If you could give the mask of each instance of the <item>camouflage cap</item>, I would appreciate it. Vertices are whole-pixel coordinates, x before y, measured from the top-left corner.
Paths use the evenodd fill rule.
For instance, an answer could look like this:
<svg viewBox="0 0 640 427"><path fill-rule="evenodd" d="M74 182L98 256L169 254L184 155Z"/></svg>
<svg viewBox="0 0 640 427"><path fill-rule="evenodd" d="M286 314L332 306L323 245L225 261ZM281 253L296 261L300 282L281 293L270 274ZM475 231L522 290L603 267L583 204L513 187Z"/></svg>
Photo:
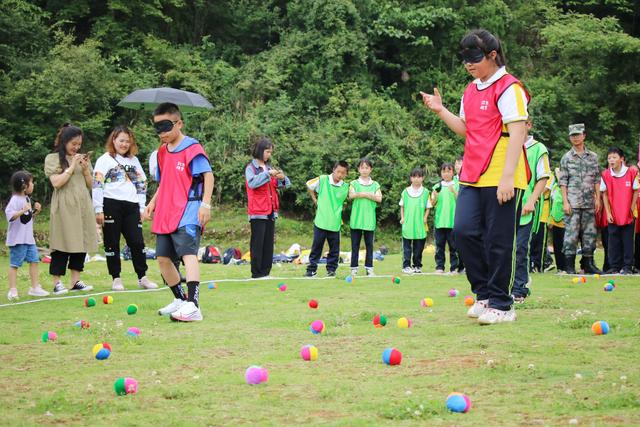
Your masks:
<svg viewBox="0 0 640 427"><path fill-rule="evenodd" d="M582 122L578 124L573 124L569 125L569 135L581 134L585 132L585 126Z"/></svg>

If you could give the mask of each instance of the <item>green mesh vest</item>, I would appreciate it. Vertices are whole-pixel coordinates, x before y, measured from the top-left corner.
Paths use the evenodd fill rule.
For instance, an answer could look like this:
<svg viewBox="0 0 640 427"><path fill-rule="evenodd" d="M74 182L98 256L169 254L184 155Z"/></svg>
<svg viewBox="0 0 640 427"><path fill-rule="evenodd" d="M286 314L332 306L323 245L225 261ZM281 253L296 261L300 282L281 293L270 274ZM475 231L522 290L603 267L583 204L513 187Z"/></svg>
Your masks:
<svg viewBox="0 0 640 427"><path fill-rule="evenodd" d="M342 214L343 204L348 195L348 185L344 182L339 186L331 185L328 175L321 175L319 181L319 185L317 191L317 208L314 223L320 229L336 232L340 231L342 220Z"/></svg>
<svg viewBox="0 0 640 427"><path fill-rule="evenodd" d="M353 229L372 231L376 229L376 213L377 203L372 200L363 198L358 198L353 201L350 219L350 228ZM357 180L355 180L350 183L356 193L367 193L374 194L379 190L380 186L377 182L372 180L369 185L363 185Z"/></svg>

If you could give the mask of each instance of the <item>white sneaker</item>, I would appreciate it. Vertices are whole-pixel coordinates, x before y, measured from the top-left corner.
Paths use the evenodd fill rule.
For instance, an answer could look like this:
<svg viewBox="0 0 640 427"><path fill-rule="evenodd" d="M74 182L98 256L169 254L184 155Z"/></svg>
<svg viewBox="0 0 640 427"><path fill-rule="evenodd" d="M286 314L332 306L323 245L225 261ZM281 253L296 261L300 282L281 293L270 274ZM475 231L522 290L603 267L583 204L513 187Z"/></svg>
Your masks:
<svg viewBox="0 0 640 427"><path fill-rule="evenodd" d="M406 267L402 269L402 272L406 274L412 274L414 273L414 269L410 267Z"/></svg>
<svg viewBox="0 0 640 427"><path fill-rule="evenodd" d="M482 315L478 316L478 323L484 325L494 324L498 323L507 322L512 322L516 320L516 312L512 307L509 311L504 311L492 308L487 308Z"/></svg>
<svg viewBox="0 0 640 427"><path fill-rule="evenodd" d="M201 321L203 318L200 309L192 302L188 301L180 307L180 309L170 315L171 319L175 321L187 322L196 321Z"/></svg>
<svg viewBox="0 0 640 427"><path fill-rule="evenodd" d="M469 309L467 313L467 316L471 318L478 318L484 313L487 308L488 310L488 299L484 299L486 300L479 300L474 303Z"/></svg>
<svg viewBox="0 0 640 427"><path fill-rule="evenodd" d="M8 293L7 296L8 300L10 301L14 301L19 299L18 293L16 288L11 288Z"/></svg>
<svg viewBox="0 0 640 427"><path fill-rule="evenodd" d="M150 281L147 277L148 276L144 276L144 277L138 280L138 285L140 288L147 289L157 289L158 285L155 283Z"/></svg>
<svg viewBox="0 0 640 427"><path fill-rule="evenodd" d="M413 270L414 273L417 274L422 274L422 272L421 268L417 267L414 267Z"/></svg>
<svg viewBox="0 0 640 427"><path fill-rule="evenodd" d="M169 315L179 310L187 301L175 298L171 303L164 307L158 310L158 314L162 316L167 315Z"/></svg>
<svg viewBox="0 0 640 427"><path fill-rule="evenodd" d="M365 267L366 275L367 276L375 276L373 267Z"/></svg>
<svg viewBox="0 0 640 427"><path fill-rule="evenodd" d="M54 285L53 294L57 295L66 294L68 291L67 287L66 289L62 282L58 282Z"/></svg>
<svg viewBox="0 0 640 427"><path fill-rule="evenodd" d="M357 276L358 272L358 268L351 268L351 276L353 277Z"/></svg>
<svg viewBox="0 0 640 427"><path fill-rule="evenodd" d="M435 272L435 274L444 274L444 270L442 269L436 269Z"/></svg>
<svg viewBox="0 0 640 427"><path fill-rule="evenodd" d="M112 291L124 291L125 289L122 281L121 278L114 278L112 284Z"/></svg>
<svg viewBox="0 0 640 427"><path fill-rule="evenodd" d="M45 291L39 284L36 288L30 288L27 295L41 297L48 296L50 292Z"/></svg>

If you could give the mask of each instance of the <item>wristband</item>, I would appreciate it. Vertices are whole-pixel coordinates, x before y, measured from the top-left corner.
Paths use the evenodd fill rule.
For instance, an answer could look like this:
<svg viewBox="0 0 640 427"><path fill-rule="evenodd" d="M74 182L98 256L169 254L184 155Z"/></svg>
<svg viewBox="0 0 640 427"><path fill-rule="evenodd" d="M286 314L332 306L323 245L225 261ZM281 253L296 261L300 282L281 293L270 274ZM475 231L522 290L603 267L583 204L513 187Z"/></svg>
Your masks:
<svg viewBox="0 0 640 427"><path fill-rule="evenodd" d="M210 210L211 209L211 205L207 203L203 202L202 201L200 207L203 207Z"/></svg>

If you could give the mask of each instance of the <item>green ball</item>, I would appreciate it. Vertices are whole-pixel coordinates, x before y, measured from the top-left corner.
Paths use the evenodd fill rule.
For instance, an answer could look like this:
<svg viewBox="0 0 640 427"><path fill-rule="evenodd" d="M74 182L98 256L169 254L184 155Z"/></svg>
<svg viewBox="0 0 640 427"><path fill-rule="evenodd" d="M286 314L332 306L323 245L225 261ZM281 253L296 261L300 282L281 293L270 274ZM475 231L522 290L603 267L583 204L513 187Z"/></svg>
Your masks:
<svg viewBox="0 0 640 427"><path fill-rule="evenodd" d="M89 297L85 299L85 306L88 307L92 307L96 305L96 301L95 298L91 297Z"/></svg>
<svg viewBox="0 0 640 427"><path fill-rule="evenodd" d="M136 314L138 310L138 306L135 304L130 304L127 308L127 314L131 315Z"/></svg>
<svg viewBox="0 0 640 427"><path fill-rule="evenodd" d="M394 283L397 284L398 284L402 281L401 280L399 277L395 277L394 279Z"/></svg>
<svg viewBox="0 0 640 427"><path fill-rule="evenodd" d="M120 377L115 381L114 386L115 393L118 395L126 395L125 381L125 377Z"/></svg>

